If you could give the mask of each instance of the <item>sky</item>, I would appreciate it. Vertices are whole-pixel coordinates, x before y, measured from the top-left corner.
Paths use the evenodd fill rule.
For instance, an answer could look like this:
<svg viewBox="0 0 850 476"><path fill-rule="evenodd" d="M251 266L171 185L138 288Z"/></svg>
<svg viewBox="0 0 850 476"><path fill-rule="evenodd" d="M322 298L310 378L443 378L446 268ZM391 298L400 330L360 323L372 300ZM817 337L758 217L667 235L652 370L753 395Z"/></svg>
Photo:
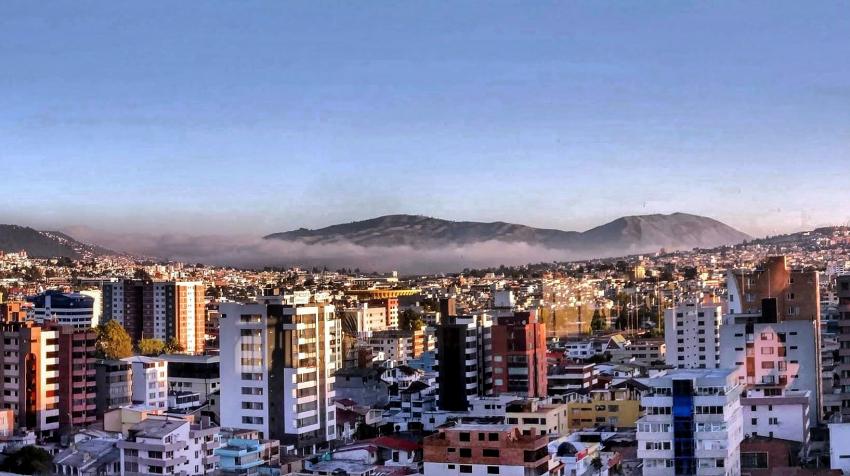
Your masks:
<svg viewBox="0 0 850 476"><path fill-rule="evenodd" d="M91 229L106 233L260 235L302 227L312 228L394 213L410 213L460 220L502 221L581 231L624 215L680 211L711 216L756 236L850 222L850 2L763 1L727 2L647 1L255 2L251 1L185 2L37 2L0 1L0 186L4 190L0 221L53 229Z"/></svg>

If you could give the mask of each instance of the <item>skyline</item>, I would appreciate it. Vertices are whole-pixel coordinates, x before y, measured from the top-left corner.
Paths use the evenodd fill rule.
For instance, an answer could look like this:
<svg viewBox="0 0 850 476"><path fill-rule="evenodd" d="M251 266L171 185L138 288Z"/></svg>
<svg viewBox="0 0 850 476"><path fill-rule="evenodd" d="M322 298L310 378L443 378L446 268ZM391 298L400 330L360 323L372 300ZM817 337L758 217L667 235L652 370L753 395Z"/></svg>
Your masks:
<svg viewBox="0 0 850 476"><path fill-rule="evenodd" d="M249 2L208 5L80 5L58 1L43 9L20 1L0 5L0 52L9 68L1 75L0 158L5 167L1 183L12 191L0 221L49 229L85 228L107 233L261 235L304 227L315 228L396 213L419 214L453 220L504 221L538 227L583 231L624 215L681 212L710 216L754 236L848 223L850 216L841 209L850 192L831 185L850 161L848 107L850 77L847 6L838 2L804 5L786 2L721 5L685 2L649 5L579 3L551 6L472 2L418 6L377 3L354 5L317 2L267 6Z"/></svg>

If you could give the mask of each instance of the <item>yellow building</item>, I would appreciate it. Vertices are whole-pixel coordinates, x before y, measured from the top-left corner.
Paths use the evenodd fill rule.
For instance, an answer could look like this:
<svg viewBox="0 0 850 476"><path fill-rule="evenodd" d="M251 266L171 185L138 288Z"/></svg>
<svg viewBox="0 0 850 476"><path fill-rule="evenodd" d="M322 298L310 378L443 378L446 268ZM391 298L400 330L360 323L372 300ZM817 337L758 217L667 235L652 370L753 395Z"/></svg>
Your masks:
<svg viewBox="0 0 850 476"><path fill-rule="evenodd" d="M620 428L636 428L636 422L640 417L640 395L645 386L633 380L629 380L605 389L592 390L584 401L568 402L568 431L596 428L602 426Z"/></svg>

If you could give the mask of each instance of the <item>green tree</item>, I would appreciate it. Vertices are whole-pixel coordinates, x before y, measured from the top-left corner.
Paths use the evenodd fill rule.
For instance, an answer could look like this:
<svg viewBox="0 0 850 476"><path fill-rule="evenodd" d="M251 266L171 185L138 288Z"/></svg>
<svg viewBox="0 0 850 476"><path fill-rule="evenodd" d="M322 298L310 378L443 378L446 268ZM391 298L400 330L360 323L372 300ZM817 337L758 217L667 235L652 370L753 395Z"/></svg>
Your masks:
<svg viewBox="0 0 850 476"><path fill-rule="evenodd" d="M162 340L156 339L147 338L143 338L138 342L137 347L140 354L147 356L157 356L162 354L165 348L165 344Z"/></svg>
<svg viewBox="0 0 850 476"><path fill-rule="evenodd" d="M172 337L164 346L163 351L168 354L184 352L185 349L179 342L176 338Z"/></svg>
<svg viewBox="0 0 850 476"><path fill-rule="evenodd" d="M398 322L399 329L406 331L413 331L420 330L423 325L422 315L412 309L406 309L399 313Z"/></svg>
<svg viewBox="0 0 850 476"><path fill-rule="evenodd" d="M595 470L597 474L601 474L603 466L603 462L599 456L596 456L595 458L591 460L591 467Z"/></svg>
<svg viewBox="0 0 850 476"><path fill-rule="evenodd" d="M0 466L0 470L11 473L31 475L52 474L52 466L53 458L47 451L35 446L25 446L20 449L6 458Z"/></svg>
<svg viewBox="0 0 850 476"><path fill-rule="evenodd" d="M133 348L131 338L123 327L117 321L111 320L106 323L98 326L98 332L97 347L98 351L104 358L111 359L120 359L133 355Z"/></svg>
<svg viewBox="0 0 850 476"><path fill-rule="evenodd" d="M603 330L607 327L607 320L603 312L601 312L598 308L594 310L591 322L591 328L593 332L599 332Z"/></svg>

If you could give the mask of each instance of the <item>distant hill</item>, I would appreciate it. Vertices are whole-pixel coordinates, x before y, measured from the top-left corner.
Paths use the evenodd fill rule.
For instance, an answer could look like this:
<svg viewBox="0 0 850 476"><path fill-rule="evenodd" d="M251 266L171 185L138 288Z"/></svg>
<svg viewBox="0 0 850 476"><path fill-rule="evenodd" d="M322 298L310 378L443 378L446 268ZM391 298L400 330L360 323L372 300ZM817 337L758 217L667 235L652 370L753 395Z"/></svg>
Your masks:
<svg viewBox="0 0 850 476"><path fill-rule="evenodd" d="M510 243L521 243L553 249L569 251L572 256L597 257L657 251L661 248L672 249L711 248L722 245L736 244L750 239L750 236L711 218L681 213L668 215L649 215L624 217L584 232L543 229L502 222L489 223L445 220L415 215L391 215L313 230L303 228L296 230L268 235L264 238L311 244L329 244L350 242L365 247L410 246L415 249L437 249L448 246L462 246L489 241L500 241Z"/></svg>
<svg viewBox="0 0 850 476"><path fill-rule="evenodd" d="M7 252L18 252L24 250L32 257L65 257L76 259L92 256L111 255L117 253L98 246L80 242L63 233L55 231L39 231L32 228L15 225L0 224L0 251Z"/></svg>

